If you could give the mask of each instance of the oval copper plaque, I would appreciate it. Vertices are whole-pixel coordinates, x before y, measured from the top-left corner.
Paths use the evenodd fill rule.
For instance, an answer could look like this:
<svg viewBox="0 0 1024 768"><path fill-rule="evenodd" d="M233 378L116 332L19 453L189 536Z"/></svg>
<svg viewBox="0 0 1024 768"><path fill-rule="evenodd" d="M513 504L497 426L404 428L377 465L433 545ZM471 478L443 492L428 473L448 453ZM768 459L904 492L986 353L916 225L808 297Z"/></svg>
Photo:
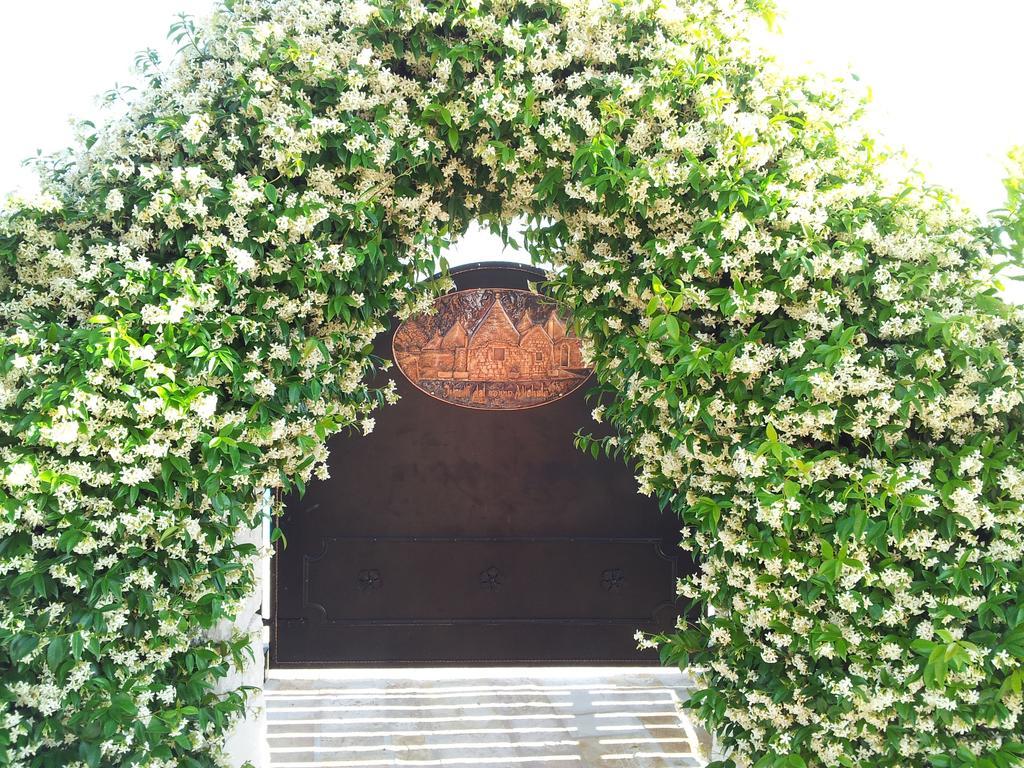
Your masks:
<svg viewBox="0 0 1024 768"><path fill-rule="evenodd" d="M487 410L513 410L545 405L568 395L587 381L592 369L583 363L580 341L571 328L571 316L549 298L524 290L497 288L460 290L440 297L434 301L435 314L413 316L399 326L393 340L393 356L403 374L421 391L439 400L463 407Z"/></svg>

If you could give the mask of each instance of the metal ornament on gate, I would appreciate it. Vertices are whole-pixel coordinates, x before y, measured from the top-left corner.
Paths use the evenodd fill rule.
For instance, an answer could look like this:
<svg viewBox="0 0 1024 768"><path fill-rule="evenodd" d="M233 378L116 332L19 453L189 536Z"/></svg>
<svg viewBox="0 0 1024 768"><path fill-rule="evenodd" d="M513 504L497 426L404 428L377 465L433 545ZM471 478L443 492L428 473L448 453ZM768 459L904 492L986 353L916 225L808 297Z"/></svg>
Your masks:
<svg viewBox="0 0 1024 768"><path fill-rule="evenodd" d="M591 376L592 368L583 362L580 340L573 332L570 313L547 297L521 289L483 288L458 291L436 298L433 313L413 316L400 325L393 338L393 356L399 368L414 386L430 396L454 405L483 410L513 410L535 407L557 401L579 388Z"/></svg>

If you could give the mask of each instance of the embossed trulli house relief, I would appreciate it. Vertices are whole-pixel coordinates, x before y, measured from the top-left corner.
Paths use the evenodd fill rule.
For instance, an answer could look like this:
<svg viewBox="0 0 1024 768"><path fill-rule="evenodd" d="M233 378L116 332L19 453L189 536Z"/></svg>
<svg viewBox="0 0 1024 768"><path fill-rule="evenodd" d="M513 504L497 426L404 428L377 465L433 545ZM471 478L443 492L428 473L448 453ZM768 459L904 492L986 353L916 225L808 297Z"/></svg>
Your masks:
<svg viewBox="0 0 1024 768"><path fill-rule="evenodd" d="M580 342L571 329L571 317L550 299L525 290L488 288L464 290L441 296L434 302L435 314L414 316L400 325L393 338L393 356L401 371L416 387L433 397L458 406L489 410L523 409L550 403L576 390L589 376L592 369L583 363Z"/></svg>

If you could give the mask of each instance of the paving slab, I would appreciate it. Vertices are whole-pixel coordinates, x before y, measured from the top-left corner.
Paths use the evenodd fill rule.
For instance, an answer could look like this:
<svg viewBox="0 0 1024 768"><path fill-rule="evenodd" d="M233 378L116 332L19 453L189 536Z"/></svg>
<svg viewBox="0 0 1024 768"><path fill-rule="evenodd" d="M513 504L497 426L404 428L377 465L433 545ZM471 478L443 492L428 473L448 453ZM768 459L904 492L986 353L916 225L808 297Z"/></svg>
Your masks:
<svg viewBox="0 0 1024 768"><path fill-rule="evenodd" d="M654 668L561 668L388 669L272 671L266 685L268 743L273 768L369 768L379 766L464 766L541 768L545 766L583 766L587 768L699 768L708 762L701 756L709 741L679 707L692 685L679 671Z"/></svg>

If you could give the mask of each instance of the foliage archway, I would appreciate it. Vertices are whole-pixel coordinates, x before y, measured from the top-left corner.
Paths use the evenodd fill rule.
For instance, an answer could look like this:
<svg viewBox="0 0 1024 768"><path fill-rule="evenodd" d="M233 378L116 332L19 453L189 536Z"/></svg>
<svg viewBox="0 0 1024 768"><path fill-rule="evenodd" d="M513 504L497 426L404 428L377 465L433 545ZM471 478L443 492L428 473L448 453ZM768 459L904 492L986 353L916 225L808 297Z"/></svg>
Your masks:
<svg viewBox="0 0 1024 768"><path fill-rule="evenodd" d="M231 616L252 586L254 547L235 544L237 531L259 520L259 489L297 487L324 470L324 438L342 428L372 429L371 410L394 395L367 387L370 341L388 317L427 306L418 278L433 271L441 247L478 217L501 228L516 216L528 217L530 253L555 262L551 289L572 306L601 383L617 396L603 415L618 431L603 447L635 465L641 489L678 512L703 563L699 578L681 588L702 604L705 619L657 642L666 661L692 668L700 684L690 704L739 766L1004 766L1021 763L1024 598L1022 594L1021 315L994 296L1000 237L915 178L887 178L883 154L856 121L863 105L840 86L784 77L745 43L746 24L772 9L763 0L702 2L228 0L204 28L178 24L184 51L172 70L143 66L149 83L127 114L44 168L45 194L11 204L0 230L0 671L0 765L208 766L245 693L213 694L245 640L213 641L202 631Z"/></svg>

